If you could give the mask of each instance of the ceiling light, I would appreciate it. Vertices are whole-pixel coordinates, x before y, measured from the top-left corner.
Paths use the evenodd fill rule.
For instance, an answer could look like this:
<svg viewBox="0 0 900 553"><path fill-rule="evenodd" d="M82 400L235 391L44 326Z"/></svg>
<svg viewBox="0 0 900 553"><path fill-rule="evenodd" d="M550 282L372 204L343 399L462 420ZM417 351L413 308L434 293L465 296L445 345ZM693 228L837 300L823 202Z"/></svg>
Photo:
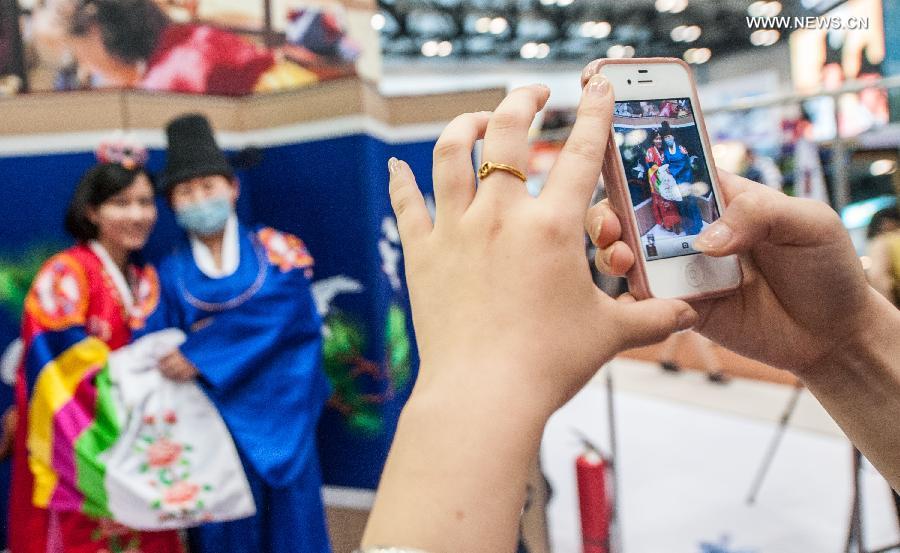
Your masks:
<svg viewBox="0 0 900 553"><path fill-rule="evenodd" d="M453 47L451 42L447 41L443 41L438 44L437 51L437 55L441 57L445 57L449 56L452 52Z"/></svg>
<svg viewBox="0 0 900 553"><path fill-rule="evenodd" d="M775 30L771 30L759 29L750 34L750 42L755 46L770 46L776 43L780 37L779 31Z"/></svg>
<svg viewBox="0 0 900 553"><path fill-rule="evenodd" d="M421 50L422 54L427 57L433 57L438 54L438 41L430 40L422 44Z"/></svg>
<svg viewBox="0 0 900 553"><path fill-rule="evenodd" d="M685 10L688 4L688 0L675 0L672 6L669 11L671 13L679 13Z"/></svg>
<svg viewBox="0 0 900 553"><path fill-rule="evenodd" d="M689 63L694 64L702 64L707 62L711 57L711 52L709 48L691 48L686 50L682 58Z"/></svg>
<svg viewBox="0 0 900 553"><path fill-rule="evenodd" d="M556 2L558 6L563 7L568 6L572 4L574 0L557 0Z"/></svg>
<svg viewBox="0 0 900 553"><path fill-rule="evenodd" d="M490 17L482 17L477 19L475 23L475 28L478 33L486 33L490 31L490 27L492 21Z"/></svg>
<svg viewBox="0 0 900 553"><path fill-rule="evenodd" d="M386 23L386 19L384 15L380 13L377 13L372 15L370 23L372 28L377 31L381 31L384 27Z"/></svg>
<svg viewBox="0 0 900 553"><path fill-rule="evenodd" d="M595 29L597 25L597 23L593 21L587 21L582 23L579 31L582 37L592 37Z"/></svg>
<svg viewBox="0 0 900 553"><path fill-rule="evenodd" d="M765 7L768 2L764 0L758 0L749 5L747 9L747 13L752 17L762 17L765 12Z"/></svg>
<svg viewBox="0 0 900 553"><path fill-rule="evenodd" d="M599 39L606 38L611 32L611 24L605 21L596 22L596 24L593 29L592 36Z"/></svg>
<svg viewBox="0 0 900 553"><path fill-rule="evenodd" d="M662 13L679 13L685 10L688 4L688 0L656 0L655 5L656 10Z"/></svg>
<svg viewBox="0 0 900 553"><path fill-rule="evenodd" d="M635 49L633 46L627 45L623 48L623 57L630 58L634 56L635 54Z"/></svg>
<svg viewBox="0 0 900 553"><path fill-rule="evenodd" d="M508 28L508 23L506 19L501 17L496 17L491 20L489 27L489 31L493 34L498 35L504 33Z"/></svg>
<svg viewBox="0 0 900 553"><path fill-rule="evenodd" d="M675 4L676 0L656 0L655 5L655 9L660 12L669 12Z"/></svg>
<svg viewBox="0 0 900 553"><path fill-rule="evenodd" d="M872 176L884 176L893 173L896 169L896 164L893 160L887 159L880 159L871 163L869 170Z"/></svg>
<svg viewBox="0 0 900 553"><path fill-rule="evenodd" d="M537 49L535 57L539 59L544 59L549 55L550 49L549 45L545 43L541 43L537 45Z"/></svg>
<svg viewBox="0 0 900 553"><path fill-rule="evenodd" d="M782 10L782 4L777 1L770 1L765 4L764 9L763 16L772 17L777 16Z"/></svg>
<svg viewBox="0 0 900 553"><path fill-rule="evenodd" d="M746 12L752 17L773 17L781 13L783 6L779 1L772 1L758 0L749 5Z"/></svg>
<svg viewBox="0 0 900 553"><path fill-rule="evenodd" d="M607 51L607 57L612 58L620 58L624 57L625 51L625 47L621 45L617 44L609 47Z"/></svg>
<svg viewBox="0 0 900 553"><path fill-rule="evenodd" d="M701 36L702 32L701 28L695 25L691 25L684 28L681 41L686 42L693 42L697 40Z"/></svg>
<svg viewBox="0 0 900 553"><path fill-rule="evenodd" d="M538 53L538 44L534 42L527 42L521 47L520 52L520 56L524 59L532 59L536 57Z"/></svg>

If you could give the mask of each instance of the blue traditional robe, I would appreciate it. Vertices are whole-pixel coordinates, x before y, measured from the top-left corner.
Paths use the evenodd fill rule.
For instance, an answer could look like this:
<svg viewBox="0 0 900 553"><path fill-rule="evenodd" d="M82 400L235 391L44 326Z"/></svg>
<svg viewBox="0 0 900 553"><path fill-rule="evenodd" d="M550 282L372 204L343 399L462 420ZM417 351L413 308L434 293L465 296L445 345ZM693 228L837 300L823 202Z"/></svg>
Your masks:
<svg viewBox="0 0 900 553"><path fill-rule="evenodd" d="M182 328L188 336L180 351L199 369L198 381L219 410L237 445L255 496L258 514L253 518L201 528L199 544L204 551L256 552L277 551L321 553L329 550L320 491L321 483L315 437L317 422L330 390L321 365L321 322L310 289L312 259L300 239L270 228L247 229L232 220L224 241L234 240L239 247L232 249L233 274L210 276L196 264L197 246L186 242L160 264L162 296L159 309L148 319L147 331L170 327Z"/></svg>
<svg viewBox="0 0 900 553"><path fill-rule="evenodd" d="M668 144L663 149L664 160L669 166L669 172L674 177L677 184L693 183L693 171L691 167L691 158L686 148L676 143L673 154ZM692 194L686 194L681 202L676 202L684 230L687 235L697 235L702 229L703 221L696 197Z"/></svg>

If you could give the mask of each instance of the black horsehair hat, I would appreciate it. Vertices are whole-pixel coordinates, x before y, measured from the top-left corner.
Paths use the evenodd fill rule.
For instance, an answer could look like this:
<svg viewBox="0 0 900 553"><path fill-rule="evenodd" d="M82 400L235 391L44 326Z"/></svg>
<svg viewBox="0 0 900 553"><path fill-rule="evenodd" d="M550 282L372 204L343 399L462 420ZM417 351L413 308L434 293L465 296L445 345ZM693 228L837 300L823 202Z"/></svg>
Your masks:
<svg viewBox="0 0 900 553"><path fill-rule="evenodd" d="M230 179L234 177L234 171L226 156L216 143L211 126L206 118L200 114L186 114L169 122L166 128L168 147L166 164L159 181L159 192L167 196L178 183L204 176L221 175Z"/></svg>
<svg viewBox="0 0 900 553"><path fill-rule="evenodd" d="M663 121L658 131L661 136L672 135L674 136L674 133L668 121Z"/></svg>

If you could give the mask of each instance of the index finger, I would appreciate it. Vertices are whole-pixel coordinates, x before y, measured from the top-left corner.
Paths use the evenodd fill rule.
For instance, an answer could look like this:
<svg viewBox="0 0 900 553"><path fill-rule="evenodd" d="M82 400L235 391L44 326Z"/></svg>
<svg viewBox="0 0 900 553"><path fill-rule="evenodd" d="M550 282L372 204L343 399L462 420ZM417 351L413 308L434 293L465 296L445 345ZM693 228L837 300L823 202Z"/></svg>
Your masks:
<svg viewBox="0 0 900 553"><path fill-rule="evenodd" d="M547 181L541 196L547 196L549 201L558 203L560 208L573 209L581 216L587 208L599 181L603 161L612 123L613 105L613 91L609 82L602 74L595 74L590 80L584 89L572 131L548 176Z"/></svg>

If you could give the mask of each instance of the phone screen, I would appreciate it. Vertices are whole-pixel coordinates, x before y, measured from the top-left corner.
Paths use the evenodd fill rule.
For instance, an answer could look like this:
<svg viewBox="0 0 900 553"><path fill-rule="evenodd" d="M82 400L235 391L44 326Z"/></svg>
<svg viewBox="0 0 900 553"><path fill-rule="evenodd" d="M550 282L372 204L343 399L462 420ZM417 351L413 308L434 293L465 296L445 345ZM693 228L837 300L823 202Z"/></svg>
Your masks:
<svg viewBox="0 0 900 553"><path fill-rule="evenodd" d="M644 256L648 261L698 253L692 247L695 236L720 216L710 179L705 155L695 119L690 98L666 99L616 102L613 125L615 138L624 167L633 210L635 214Z"/></svg>

